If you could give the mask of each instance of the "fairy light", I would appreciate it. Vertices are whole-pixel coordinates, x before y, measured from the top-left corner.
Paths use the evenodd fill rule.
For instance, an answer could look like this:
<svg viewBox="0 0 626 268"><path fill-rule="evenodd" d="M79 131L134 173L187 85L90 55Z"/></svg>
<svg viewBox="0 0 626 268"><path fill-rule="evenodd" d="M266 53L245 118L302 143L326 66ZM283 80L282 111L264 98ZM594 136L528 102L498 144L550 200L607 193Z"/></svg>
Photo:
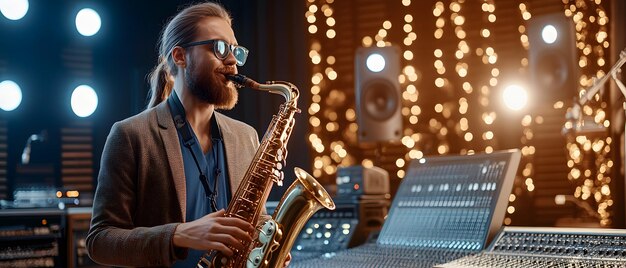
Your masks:
<svg viewBox="0 0 626 268"><path fill-rule="evenodd" d="M535 148L532 144L533 136L533 126L544 122L539 118L533 118L531 114L526 114L521 118L522 134L521 140L522 147L521 151L522 155L520 166L522 167L521 172L516 175L514 187L509 199L509 206L513 207L517 206L515 202L519 196L532 193L535 187L533 178L535 174L534 160ZM527 51L529 47L529 42L525 22L532 17L531 13L527 10L527 3L521 2L518 6L521 23L517 29L520 35L520 44L523 50ZM520 75L524 75L528 67L528 61L527 57L523 57L519 62L520 66L518 70ZM510 213L507 213L504 224L509 225L513 223ZM499 74L499 70L494 68L492 71L492 77L495 79ZM490 8L483 6L483 11ZM483 57L483 62L486 60ZM487 53L492 51L485 51Z"/></svg>
<svg viewBox="0 0 626 268"><path fill-rule="evenodd" d="M409 13L412 10L409 8L405 8L406 12L403 17L402 29L405 34L402 44L403 56L404 61L400 78L402 90L403 110L406 118L408 118L408 123L404 124L403 136L401 142L407 149L404 157L397 160L395 165L399 168L405 167L405 162L423 157L423 153L419 149L420 135L415 133L416 126L419 121L419 116L421 113L422 109L418 103L419 96L419 92L417 88L417 83L420 78L417 70L412 64L414 57L414 53L412 49L412 45L417 39L417 34L414 30L413 24L414 20L413 15ZM405 171L401 169L395 174L400 178L405 177ZM412 4L410 0L402 0L403 7L408 7Z"/></svg>
<svg viewBox="0 0 626 268"><path fill-rule="evenodd" d="M447 77L446 79L447 70L443 61L444 55L443 46L438 46L438 48L433 51L434 59L433 66L438 75L433 82L437 90L444 90L449 84ZM430 131L434 133L438 139L437 154L447 154L451 149L448 141L447 140L448 130L443 126L446 125L436 118L431 118L428 123ZM436 41L444 41L442 40L445 31L444 29L448 23L445 18L446 6L442 1L437 1L433 7L432 13L434 17L435 30L434 30L433 35ZM449 109L441 103L437 103L434 107L436 113L441 115L441 120L446 120L444 114L444 110ZM460 5L456 2L448 4L451 14L451 21L457 16L455 10L460 9ZM449 111L445 111L445 115L451 112ZM461 22L460 18L457 22Z"/></svg>
<svg viewBox="0 0 626 268"><path fill-rule="evenodd" d="M479 102L488 118L483 118L483 123L482 127L484 130L482 137L483 142L485 145L485 151L493 150L493 144L495 144L493 128L493 123L495 120L497 115L489 101L492 94L489 87L493 87L497 86L499 73L499 69L495 66L498 56L494 48L487 46L489 47L483 47L485 54L481 56L483 57L487 56L489 64L487 68L491 76L489 80L489 86L484 85L482 86L479 92ZM492 42L492 34L489 28L490 25L495 23L497 19L495 13L496 7L493 0L485 0L481 6L484 18L486 17L489 23L485 23L485 27L481 31L481 37L486 41L482 43L488 44ZM484 61L483 64L487 65Z"/></svg>
<svg viewBox="0 0 626 268"><path fill-rule="evenodd" d="M590 137L570 133L567 137L567 151L569 172L568 179L578 185L575 190L574 196L595 207L602 227L611 226L611 207L613 203L611 192L611 172L613 164L610 156L612 139L607 133ZM589 88L593 83L593 77L605 75L604 71L608 68L605 57L606 53L605 49L609 47L607 25L609 19L606 12L602 6L600 0L594 2L562 0L565 8L564 13L574 21L576 32L576 46L580 50L578 64L581 69L582 74L579 80L580 88ZM593 101L587 103L582 109L583 115L592 118L595 124L607 127L611 124L606 111L607 103L596 94ZM582 96L586 92L582 91L578 93ZM571 124L564 127L572 129Z"/></svg>
<svg viewBox="0 0 626 268"><path fill-rule="evenodd" d="M313 132L308 136L309 143L315 154L313 165L313 176L317 177L334 174L337 168L337 164L353 164L343 142L329 141L322 137L322 133L335 133L341 131L337 122L338 112L330 110L321 103L328 98L342 98L342 94L334 90L329 90L329 85L340 77L340 73L333 67L337 59L323 50L322 45L333 41L339 35L335 28L337 22L334 16L333 0L320 1L308 0L305 18L308 24L308 31L312 38L309 54L312 66L311 86L311 103L308 109L309 117L309 123ZM354 115L350 116L351 112L343 112L349 121L354 121ZM352 130L356 133L355 129L347 127L347 131Z"/></svg>
<svg viewBox="0 0 626 268"><path fill-rule="evenodd" d="M466 40L466 33L464 29L465 18L461 13L464 1L459 1L450 3L449 7L452 12L450 17L451 21L454 26L455 35L458 40L456 48L454 52L455 58L457 60L454 69L458 77L458 84L466 84L471 86L470 82L466 80L470 66L466 62L466 57L469 56L470 48ZM474 139L474 133L472 133L466 115L470 107L468 99L461 94L458 100L458 113L461 118L457 124L457 128L460 132L459 133L465 143L461 149L462 153L467 153L474 151L471 144L475 144ZM463 93L470 95L470 94L463 90Z"/></svg>

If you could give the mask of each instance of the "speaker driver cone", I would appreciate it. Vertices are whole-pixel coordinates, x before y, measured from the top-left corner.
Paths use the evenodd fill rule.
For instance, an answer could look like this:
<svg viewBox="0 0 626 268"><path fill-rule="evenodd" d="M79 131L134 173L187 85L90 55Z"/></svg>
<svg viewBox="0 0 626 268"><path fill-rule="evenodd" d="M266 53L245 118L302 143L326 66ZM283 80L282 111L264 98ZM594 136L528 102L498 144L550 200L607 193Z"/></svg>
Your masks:
<svg viewBox="0 0 626 268"><path fill-rule="evenodd" d="M361 100L361 107L364 107L365 114L370 117L377 120L384 121L390 118L394 115L399 104L399 96L393 85L386 80L376 79L365 85L363 89L363 96Z"/></svg>
<svg viewBox="0 0 626 268"><path fill-rule="evenodd" d="M538 90L560 90L565 84L568 77L568 64L566 59L557 55L545 53L539 57L536 67L536 84L542 87Z"/></svg>

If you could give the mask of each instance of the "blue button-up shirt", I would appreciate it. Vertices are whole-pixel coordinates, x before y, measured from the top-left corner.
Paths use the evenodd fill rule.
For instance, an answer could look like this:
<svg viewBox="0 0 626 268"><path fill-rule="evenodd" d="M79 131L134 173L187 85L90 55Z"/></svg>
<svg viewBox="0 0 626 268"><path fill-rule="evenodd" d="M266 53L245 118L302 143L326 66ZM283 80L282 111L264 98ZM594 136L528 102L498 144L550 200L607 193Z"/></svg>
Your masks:
<svg viewBox="0 0 626 268"><path fill-rule="evenodd" d="M192 131L194 143L191 147L198 160L200 166L208 180L208 184L211 190L214 191L215 181L217 179L217 193L216 200L218 209L226 209L231 198L230 182L227 178L227 167L225 158L226 156L222 137L214 115L211 118L211 136L212 145L210 150L205 154L203 153L196 136ZM191 150L184 146L184 140L179 130L178 134L183 159L186 181L186 221L189 222L200 218L212 212L211 203L200 181L200 172L193 158ZM176 262L173 267L195 267L204 251L190 250L187 259Z"/></svg>

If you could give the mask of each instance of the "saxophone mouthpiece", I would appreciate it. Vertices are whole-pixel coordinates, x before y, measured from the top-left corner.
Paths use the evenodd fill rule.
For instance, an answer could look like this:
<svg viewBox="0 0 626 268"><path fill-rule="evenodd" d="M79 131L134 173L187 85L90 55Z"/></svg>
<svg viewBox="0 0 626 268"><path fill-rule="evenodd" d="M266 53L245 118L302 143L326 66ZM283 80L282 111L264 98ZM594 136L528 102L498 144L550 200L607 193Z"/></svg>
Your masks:
<svg viewBox="0 0 626 268"><path fill-rule="evenodd" d="M236 86L240 88L243 87L249 87L254 89L258 89L260 85L259 83L245 76L240 74L235 74L237 75L228 75L227 78L228 79L235 83Z"/></svg>

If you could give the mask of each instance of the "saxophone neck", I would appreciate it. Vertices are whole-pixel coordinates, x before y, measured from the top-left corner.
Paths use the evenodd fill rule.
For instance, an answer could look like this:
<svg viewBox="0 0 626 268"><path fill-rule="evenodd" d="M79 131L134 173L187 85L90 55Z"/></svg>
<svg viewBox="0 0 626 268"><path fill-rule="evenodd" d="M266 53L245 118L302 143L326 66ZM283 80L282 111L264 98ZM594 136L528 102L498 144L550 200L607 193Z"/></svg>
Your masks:
<svg viewBox="0 0 626 268"><path fill-rule="evenodd" d="M296 86L291 83L283 81L269 81L265 84L260 84L259 89L265 91L283 96L286 102L290 102L297 103L297 101L299 96L299 92Z"/></svg>

